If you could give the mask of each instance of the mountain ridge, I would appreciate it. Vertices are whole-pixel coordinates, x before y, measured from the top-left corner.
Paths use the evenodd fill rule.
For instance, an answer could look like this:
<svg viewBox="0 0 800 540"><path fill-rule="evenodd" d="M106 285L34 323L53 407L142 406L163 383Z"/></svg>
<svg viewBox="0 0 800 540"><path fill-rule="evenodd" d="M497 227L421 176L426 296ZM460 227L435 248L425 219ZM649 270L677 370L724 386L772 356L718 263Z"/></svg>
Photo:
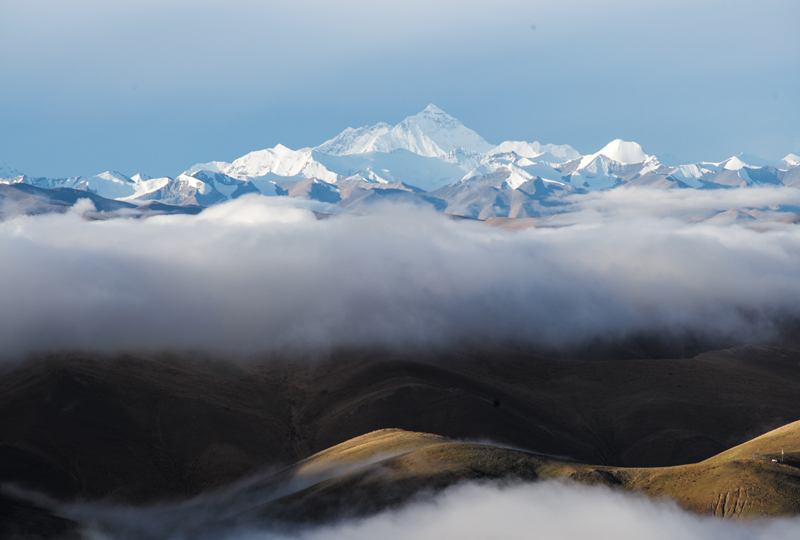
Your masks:
<svg viewBox="0 0 800 540"><path fill-rule="evenodd" d="M28 177L4 165L0 170L5 177L0 183L25 183L48 189L66 187L91 192L106 198L137 204L145 204L155 201L178 205L185 204L214 205L248 193L259 193L266 196L285 196L296 191L306 198L315 196L305 191L279 188L277 183L314 179L331 185L331 190L338 192L337 184L345 180L361 182L361 190L399 182L431 194L447 187L444 202L433 207L456 208L456 199L463 201L467 190L473 200L465 218L493 213L492 217L511 217L502 205L491 211L499 189L502 198L525 197L513 192L536 177L550 186L549 197L555 200L575 192L606 190L628 186L646 186L658 189L720 189L764 185L800 186L800 157L790 154L776 164L744 152L720 162L681 163L675 156L665 155L663 164L657 156L648 155L638 143L615 139L593 154L581 155L570 146L521 141L506 141L493 145L435 105L431 105L393 126L382 122L359 128L348 128L318 146L293 150L281 144L249 153L231 162L214 161L196 164L175 177L152 178L140 173L130 177L118 172L108 171L88 178L78 177L56 179ZM511 171L507 184L498 186L487 185L481 194L475 188L476 178L488 178L501 169ZM357 204L353 201L346 205L349 211L368 210L369 197ZM418 197L419 205L431 200ZM520 217L541 217L536 213Z"/></svg>

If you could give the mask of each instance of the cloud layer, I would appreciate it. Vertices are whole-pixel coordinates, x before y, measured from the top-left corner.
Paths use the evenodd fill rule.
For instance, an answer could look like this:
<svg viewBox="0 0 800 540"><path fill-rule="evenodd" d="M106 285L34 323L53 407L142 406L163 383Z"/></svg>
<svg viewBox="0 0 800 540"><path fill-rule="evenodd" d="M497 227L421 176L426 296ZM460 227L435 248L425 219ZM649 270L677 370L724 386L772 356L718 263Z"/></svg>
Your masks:
<svg viewBox="0 0 800 540"><path fill-rule="evenodd" d="M664 501L658 502L602 488L590 488L553 482L504 487L491 484L469 484L450 489L431 502L417 504L398 512L388 513L364 520L278 538L312 540L364 540L378 538L389 540L412 538L424 540L446 538L473 539L502 538L508 540L543 538L551 540L581 540L585 539L610 540L646 539L651 540L781 540L793 538L799 525L797 519L776 520L753 523L739 523L695 516L682 511L675 505ZM276 538L272 535L254 533L235 536L244 539Z"/></svg>
<svg viewBox="0 0 800 540"><path fill-rule="evenodd" d="M254 526L251 521L236 518L237 508L227 507L225 511L215 513L226 518L223 525L208 522L208 515L215 510L214 500L208 500L193 513L181 506L154 508L105 508L97 506L71 507L66 514L86 525L87 537L96 540L117 540L125 538L159 538L175 540L185 537L230 540L403 540L410 538L422 540L455 538L463 540L497 538L509 540L537 538L552 540L581 540L589 538L600 540L788 540L796 537L798 518L789 518L742 522L698 516L682 510L668 500L656 501L632 494L601 487L588 487L566 482L548 481L528 484L468 483L449 488L434 497L424 496L399 510L389 511L364 519L351 519L337 524L313 528L273 528L268 525ZM237 510L246 514L254 509L248 503Z"/></svg>
<svg viewBox="0 0 800 540"><path fill-rule="evenodd" d="M201 215L157 217L143 221L119 219L91 222L82 220L79 213L14 218L0 224L0 339L6 355L60 348L85 347L109 350L128 348L198 348L247 352L290 347L312 349L347 345L426 346L512 341L561 347L597 337L617 338L648 331L751 335L767 331L776 318L800 315L800 227L778 224L761 232L743 227L688 224L674 217L675 193L632 189L619 201L617 191L573 199L574 211L562 218L573 225L511 233L411 207L387 208L378 215L344 215L318 220L310 210L295 207L293 201L250 196L206 210ZM723 193L711 201L714 207L741 205L740 195ZM751 190L752 198L780 197L779 191Z"/></svg>

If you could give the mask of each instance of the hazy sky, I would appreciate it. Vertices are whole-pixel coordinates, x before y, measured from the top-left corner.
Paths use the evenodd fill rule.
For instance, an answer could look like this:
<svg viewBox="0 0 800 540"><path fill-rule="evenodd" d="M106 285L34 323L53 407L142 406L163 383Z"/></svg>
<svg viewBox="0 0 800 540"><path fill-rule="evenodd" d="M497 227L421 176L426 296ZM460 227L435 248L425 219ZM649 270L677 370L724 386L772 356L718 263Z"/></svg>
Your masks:
<svg viewBox="0 0 800 540"><path fill-rule="evenodd" d="M221 2L189 0L1 0L0 13L0 162L34 176L92 175L111 168L127 174L176 175L198 161L231 160L250 151L282 143L293 148L317 145L349 126L398 121L433 102L494 143L511 139L570 144L583 153L593 152L615 137L640 142L648 153L670 152L688 160L719 160L744 150L773 160L800 151L800 1L794 0L635 0L489 1L401 0L284 1L228 0Z"/></svg>

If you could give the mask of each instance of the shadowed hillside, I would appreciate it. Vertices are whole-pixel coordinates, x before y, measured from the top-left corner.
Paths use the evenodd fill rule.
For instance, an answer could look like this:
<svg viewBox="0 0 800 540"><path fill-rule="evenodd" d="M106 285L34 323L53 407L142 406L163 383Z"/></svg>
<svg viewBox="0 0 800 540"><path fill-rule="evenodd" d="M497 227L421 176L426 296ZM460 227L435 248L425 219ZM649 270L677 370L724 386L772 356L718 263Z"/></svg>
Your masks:
<svg viewBox="0 0 800 540"><path fill-rule="evenodd" d="M225 537L236 528L286 530L364 517L401 506L410 501L431 500L443 489L466 481L495 482L506 485L536 481L573 481L590 485L602 484L616 490L630 490L673 499L684 508L703 514L737 518L756 516L795 514L799 509L800 471L794 465L756 460L734 460L722 455L701 463L662 468L625 469L574 463L522 451L485 444L465 443L429 434L387 429L362 435L319 453L279 471L267 473L180 504L137 509L134 519L121 519L108 507L65 506L55 510L95 530L108 532L112 538L132 538L144 540L166 537L196 538L200 539ZM797 436L800 422L781 429ZM758 438L747 445L761 445L769 439ZM790 446L794 453L800 446Z"/></svg>
<svg viewBox="0 0 800 540"><path fill-rule="evenodd" d="M73 353L33 359L5 368L0 381L0 478L62 499L105 498L136 503L194 495L242 478L261 469L289 464L364 433L386 428L398 428L466 440L486 440L585 463L631 467L676 465L701 461L776 427L798 419L800 408L800 354L790 349L746 348L679 360L566 360L537 356L513 349L453 352L421 357L382 352L341 352L324 359L276 358L225 359L212 356L177 354L104 356Z"/></svg>
<svg viewBox="0 0 800 540"><path fill-rule="evenodd" d="M337 519L351 513L364 514L405 501L422 490L435 490L465 479L524 479L569 477L582 482L608 484L674 498L685 507L701 513L729 516L798 513L797 428L794 424L750 441L771 429L797 419L800 408L800 353L790 348L746 347L705 353L691 359L565 359L545 357L514 349L466 350L420 356L376 351L340 351L320 359L283 356L233 358L187 353L101 355L81 353L51 355L6 365L0 377L0 482L47 495L58 501L80 500L143 505L158 501L179 501L245 481L261 520ZM25 531L69 529L69 522L47 512L50 503L31 504L6 491L0 509ZM786 463L773 462L763 454L776 455L784 448Z"/></svg>

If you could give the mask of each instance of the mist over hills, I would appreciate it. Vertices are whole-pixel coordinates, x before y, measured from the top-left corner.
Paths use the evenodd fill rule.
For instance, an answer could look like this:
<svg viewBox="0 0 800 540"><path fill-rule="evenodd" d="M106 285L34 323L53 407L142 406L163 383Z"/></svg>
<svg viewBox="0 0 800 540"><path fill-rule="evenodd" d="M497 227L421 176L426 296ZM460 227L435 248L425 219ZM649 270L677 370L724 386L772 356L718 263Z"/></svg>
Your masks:
<svg viewBox="0 0 800 540"><path fill-rule="evenodd" d="M475 219L545 217L559 212L557 201L573 194L631 186L647 186L660 189L672 188L719 189L766 185L800 187L800 158L791 154L775 164L744 152L721 162L685 163L671 155L650 156L637 143L615 140L593 154L581 155L568 145L541 144L537 142L506 141L495 146L434 105L392 127L384 123L346 130L316 147L293 150L279 144L273 148L254 151L230 163L215 161L195 165L175 177L152 178L144 174L128 175L110 171L86 178L32 178L4 166L0 171L0 182L10 184L24 183L47 189L70 188L138 205L154 201L174 205L197 205L206 207L250 193L315 200L335 204L337 211L364 211L380 201L392 200L429 206L444 213ZM287 185L287 181L301 184L295 188Z"/></svg>

